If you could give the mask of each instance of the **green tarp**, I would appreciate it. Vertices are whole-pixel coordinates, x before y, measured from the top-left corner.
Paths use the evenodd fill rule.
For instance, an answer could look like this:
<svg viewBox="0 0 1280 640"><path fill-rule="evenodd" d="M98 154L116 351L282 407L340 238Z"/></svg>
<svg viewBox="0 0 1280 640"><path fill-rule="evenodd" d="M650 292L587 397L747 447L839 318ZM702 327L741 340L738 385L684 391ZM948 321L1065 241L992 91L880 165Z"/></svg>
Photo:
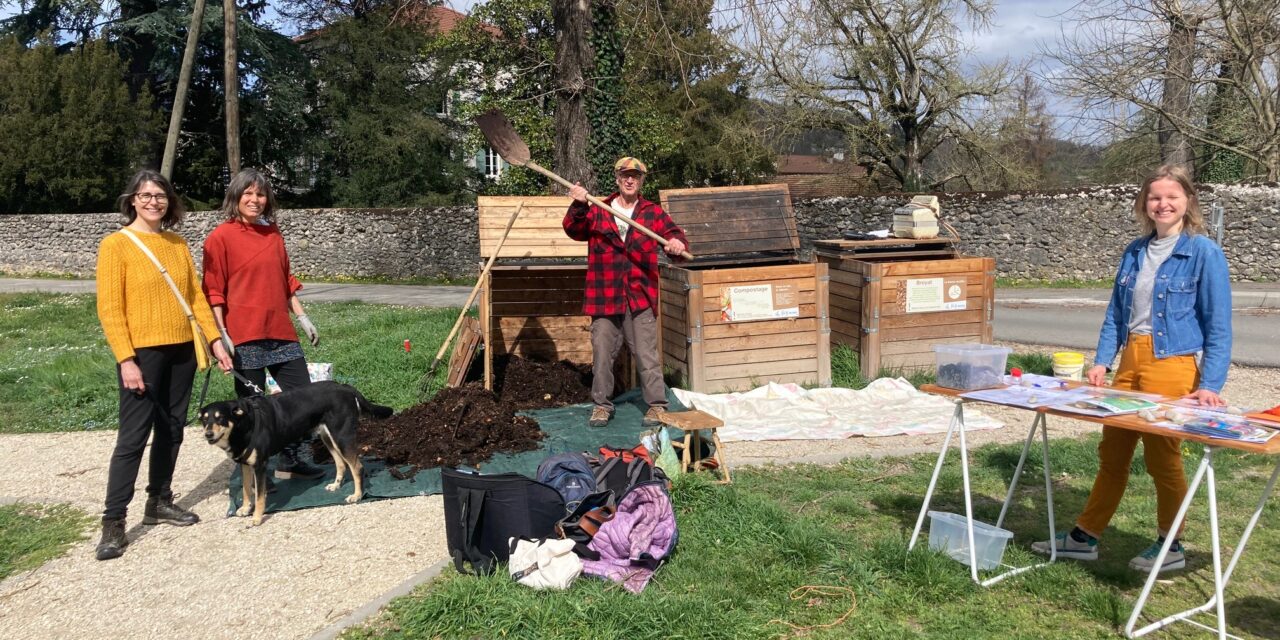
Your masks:
<svg viewBox="0 0 1280 640"><path fill-rule="evenodd" d="M603 445L629 448L639 443L639 436L645 430L641 423L643 414L647 408L637 388L615 398L615 416L606 428L591 428L586 424L593 405L587 404L522 412L536 419L545 435L538 450L512 454L499 454L479 466L483 473L517 472L533 478L539 463L551 454L576 451L594 451ZM327 492L324 487L334 479L334 466L321 465L327 473L319 479L275 480L276 490L268 495L267 512L274 512L340 504L352 493L353 485L349 475L341 488L335 492ZM382 461L365 460L364 500L438 494L442 492L440 468L423 469L408 479L395 479ZM230 503L229 514L239 508L242 493L239 465L235 466L229 482ZM672 411L680 411L685 409L668 389L668 400Z"/></svg>

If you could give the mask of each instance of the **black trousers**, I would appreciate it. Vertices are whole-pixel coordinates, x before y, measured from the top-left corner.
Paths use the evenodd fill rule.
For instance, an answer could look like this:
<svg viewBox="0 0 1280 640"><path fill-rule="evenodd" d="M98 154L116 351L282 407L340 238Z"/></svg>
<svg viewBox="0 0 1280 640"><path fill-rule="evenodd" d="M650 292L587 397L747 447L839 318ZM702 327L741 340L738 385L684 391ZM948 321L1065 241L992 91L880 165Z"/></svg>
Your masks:
<svg viewBox="0 0 1280 640"><path fill-rule="evenodd" d="M267 371L276 380L282 391L286 391L302 387L311 383L305 359L298 358L288 361L268 366L264 369L235 369L238 373L258 386L266 394L266 377ZM236 378L234 387L238 398L242 398L256 395L254 391Z"/></svg>
<svg viewBox="0 0 1280 640"><path fill-rule="evenodd" d="M124 518L134 495L139 467L149 437L153 436L149 461L149 476L146 491L148 496L172 497L171 483L183 435L196 367L194 344L186 343L136 349L135 357L144 381L145 393L139 394L124 388L118 365L117 374L120 385L120 414L116 445L109 466L104 519Z"/></svg>

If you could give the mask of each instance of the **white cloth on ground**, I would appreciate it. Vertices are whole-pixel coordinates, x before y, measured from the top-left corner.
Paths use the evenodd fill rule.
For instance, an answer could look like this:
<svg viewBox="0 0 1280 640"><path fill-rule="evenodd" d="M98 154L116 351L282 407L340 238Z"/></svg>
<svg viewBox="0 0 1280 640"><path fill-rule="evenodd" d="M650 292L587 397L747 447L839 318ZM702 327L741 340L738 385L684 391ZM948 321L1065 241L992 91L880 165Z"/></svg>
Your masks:
<svg viewBox="0 0 1280 640"><path fill-rule="evenodd" d="M747 392L724 394L704 394L678 389L671 390L684 405L716 416L726 423L717 431L723 441L803 440L810 439L842 439L857 436L913 435L946 432L954 413L954 400L920 392L904 379L881 378L872 382L864 389L830 388L804 389L798 385L770 383ZM999 429L1004 424L970 407L965 410L966 430Z"/></svg>

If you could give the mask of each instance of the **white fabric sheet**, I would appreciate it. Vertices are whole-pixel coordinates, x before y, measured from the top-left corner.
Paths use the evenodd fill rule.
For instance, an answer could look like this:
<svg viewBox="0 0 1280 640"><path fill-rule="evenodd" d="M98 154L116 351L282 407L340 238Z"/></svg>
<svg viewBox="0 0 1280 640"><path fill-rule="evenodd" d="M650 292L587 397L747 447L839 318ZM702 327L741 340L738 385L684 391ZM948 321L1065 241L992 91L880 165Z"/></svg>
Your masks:
<svg viewBox="0 0 1280 640"><path fill-rule="evenodd" d="M747 392L724 394L704 394L673 388L674 395L686 406L714 415L726 423L718 432L723 441L803 440L808 439L842 439L857 436L879 436L945 433L954 413L954 403L951 399L919 392L905 379L880 378L861 390L838 388L805 389L797 385L770 383ZM989 417L970 406L965 412L967 430L993 429L1002 427L1003 423Z"/></svg>

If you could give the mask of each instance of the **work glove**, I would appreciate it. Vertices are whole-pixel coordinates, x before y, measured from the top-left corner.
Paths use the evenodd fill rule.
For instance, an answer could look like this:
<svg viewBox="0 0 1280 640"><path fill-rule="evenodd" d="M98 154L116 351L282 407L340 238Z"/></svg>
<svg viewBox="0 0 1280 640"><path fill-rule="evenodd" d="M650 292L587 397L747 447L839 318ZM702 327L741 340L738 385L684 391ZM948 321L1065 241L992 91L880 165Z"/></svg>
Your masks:
<svg viewBox="0 0 1280 640"><path fill-rule="evenodd" d="M235 350L234 345L224 328L220 333L222 343L229 356L234 356Z"/></svg>
<svg viewBox="0 0 1280 640"><path fill-rule="evenodd" d="M304 314L295 316L313 347L318 347L319 341L318 333L316 327L312 324L307 315Z"/></svg>

